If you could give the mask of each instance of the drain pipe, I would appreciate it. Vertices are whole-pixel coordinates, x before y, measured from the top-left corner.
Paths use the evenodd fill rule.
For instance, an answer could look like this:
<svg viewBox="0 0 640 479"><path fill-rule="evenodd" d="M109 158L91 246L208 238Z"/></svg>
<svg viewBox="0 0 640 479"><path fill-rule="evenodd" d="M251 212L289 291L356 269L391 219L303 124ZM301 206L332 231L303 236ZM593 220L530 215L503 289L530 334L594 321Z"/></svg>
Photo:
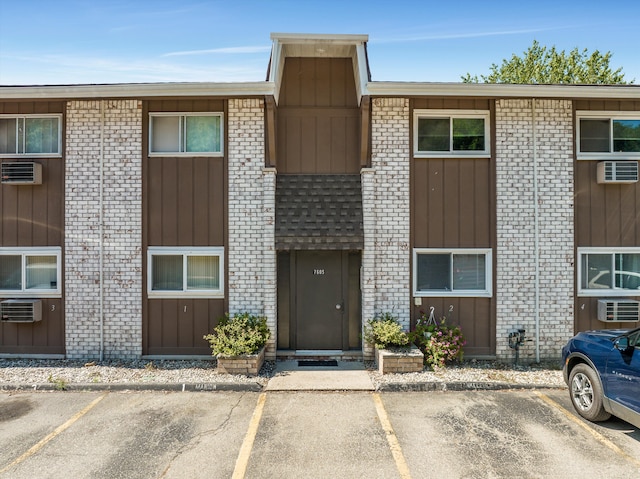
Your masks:
<svg viewBox="0 0 640 479"><path fill-rule="evenodd" d="M104 211L103 207L104 199L104 135L105 120L104 100L101 100L100 109L101 120L100 127L100 142L99 165L99 244L99 313L100 335L100 346L99 359L103 362L104 354Z"/></svg>
<svg viewBox="0 0 640 479"><path fill-rule="evenodd" d="M539 231L539 205L538 190L537 143L536 116L535 97L531 99L532 118L532 131L533 139L532 143L533 153L533 169L534 191L534 244L535 252L534 256L535 260L535 344L536 363L540 363L540 341L539 337L540 333L540 270Z"/></svg>

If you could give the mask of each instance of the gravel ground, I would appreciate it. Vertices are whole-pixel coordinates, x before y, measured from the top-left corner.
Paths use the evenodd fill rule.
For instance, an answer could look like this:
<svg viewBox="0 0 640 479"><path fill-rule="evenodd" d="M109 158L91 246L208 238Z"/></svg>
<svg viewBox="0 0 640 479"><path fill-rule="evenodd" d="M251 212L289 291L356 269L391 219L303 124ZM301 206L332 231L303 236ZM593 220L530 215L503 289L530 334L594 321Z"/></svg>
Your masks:
<svg viewBox="0 0 640 479"><path fill-rule="evenodd" d="M148 384L239 383L258 383L264 386L274 374L275 362L266 362L257 378L239 375L217 374L215 360L167 360L153 361L147 360L88 362L69 360L28 360L0 359L0 389L14 386L41 385L51 384L61 389L70 384ZM392 374L382 375L375 370L373 363L364 362L375 386L387 383L458 382L481 382L535 385L557 387L565 387L559 363L549 363L537 365L517 365L494 362L470 360L460 365L454 365L434 371L426 370L419 373Z"/></svg>

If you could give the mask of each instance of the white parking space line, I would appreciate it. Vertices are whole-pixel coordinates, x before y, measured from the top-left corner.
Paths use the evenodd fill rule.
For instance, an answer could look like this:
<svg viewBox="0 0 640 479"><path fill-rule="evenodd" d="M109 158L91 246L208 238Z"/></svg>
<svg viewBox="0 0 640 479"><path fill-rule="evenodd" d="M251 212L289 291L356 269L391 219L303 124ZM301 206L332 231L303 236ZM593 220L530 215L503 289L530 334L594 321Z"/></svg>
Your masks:
<svg viewBox="0 0 640 479"><path fill-rule="evenodd" d="M39 451L43 447L52 440L71 426L92 409L103 399L108 395L108 392L96 398L88 405L68 420L42 439L23 454L12 462L0 470L0 474L4 473Z"/></svg>
<svg viewBox="0 0 640 479"><path fill-rule="evenodd" d="M266 399L266 393L262 393L259 397L256 407L254 411L246 434L237 458L233 474L231 479L243 479L245 476L249 460L259 425L263 412Z"/></svg>
<svg viewBox="0 0 640 479"><path fill-rule="evenodd" d="M374 393L373 397L377 413L385 434L398 471L400 475L401 479L411 479L410 471L403 454L398 440L383 404L379 393Z"/></svg>
<svg viewBox="0 0 640 479"><path fill-rule="evenodd" d="M536 390L535 394L546 403L559 411L570 420L584 429L592 435L596 440L636 466L640 467L640 460L633 457L628 454L610 440L598 432L576 416L548 396Z"/></svg>

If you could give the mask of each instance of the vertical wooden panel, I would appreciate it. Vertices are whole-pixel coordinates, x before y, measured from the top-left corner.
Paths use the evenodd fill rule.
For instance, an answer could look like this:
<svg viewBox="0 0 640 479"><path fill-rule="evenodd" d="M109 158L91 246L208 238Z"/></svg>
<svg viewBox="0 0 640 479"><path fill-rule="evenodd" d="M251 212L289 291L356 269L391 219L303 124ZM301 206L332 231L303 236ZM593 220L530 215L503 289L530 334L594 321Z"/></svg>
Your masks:
<svg viewBox="0 0 640 479"><path fill-rule="evenodd" d="M27 186L0 184L0 246L11 247L64 246L64 158L38 158L34 160L42 165L43 181L41 185ZM43 318L41 322L20 324L0 323L0 353L15 354L65 354L64 325L64 302L62 298L42 298L43 310ZM0 102L0 112L4 114L43 114L54 113L63 114L66 103L61 101ZM32 160L26 157L14 159L18 161ZM64 120L62 124L64 138Z"/></svg>
<svg viewBox="0 0 640 479"><path fill-rule="evenodd" d="M226 159L218 157L146 157L144 161L144 195L143 213L145 246L226 246ZM211 351L203 336L211 331L225 310L225 299L178 298L174 299L150 299L145 297L143 301L143 353L149 355L210 355ZM146 105L148 111L189 112L200 111L224 111L225 105L224 100L196 99L173 99L149 101ZM148 131L148 115L144 116L143 134Z"/></svg>
<svg viewBox="0 0 640 479"><path fill-rule="evenodd" d="M291 349L290 338L291 333L290 328L290 303L291 299L290 292L290 254L287 252L279 252L277 259L278 263L277 270L277 309L277 329L278 333L277 344L278 349Z"/></svg>
<svg viewBox="0 0 640 479"><path fill-rule="evenodd" d="M428 161L429 165L429 170L427 182L428 196L427 206L428 216L428 223L427 227L429 247L444 247L444 233L443 229L444 217L444 190L443 173L444 169L443 160L434 159Z"/></svg>
<svg viewBox="0 0 640 479"><path fill-rule="evenodd" d="M182 246L190 246L194 245L193 230L193 212L194 208L193 197L193 185L194 181L193 170L193 163L194 159L185 159L186 161L179 161L178 176L176 195L177 195L177 209L176 213L177 217L177 245Z"/></svg>

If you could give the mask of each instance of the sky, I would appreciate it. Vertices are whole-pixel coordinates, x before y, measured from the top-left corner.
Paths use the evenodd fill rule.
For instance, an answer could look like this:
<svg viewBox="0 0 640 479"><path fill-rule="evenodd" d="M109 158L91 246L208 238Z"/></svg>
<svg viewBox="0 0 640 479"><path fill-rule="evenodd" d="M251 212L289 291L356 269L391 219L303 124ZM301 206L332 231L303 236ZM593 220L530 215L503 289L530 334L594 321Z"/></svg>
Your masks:
<svg viewBox="0 0 640 479"><path fill-rule="evenodd" d="M430 1L378 0L223 0L100 0L0 0L0 85L106 84L111 83L265 81L273 32L285 33L367 34L369 39L367 47L372 81L458 82L467 73L474 75L488 74L491 65L526 51L536 39L542 45L568 51L574 49L612 53L611 67L622 67L626 80L640 83L640 50L638 43L640 0L595 1L449 0Z"/></svg>

